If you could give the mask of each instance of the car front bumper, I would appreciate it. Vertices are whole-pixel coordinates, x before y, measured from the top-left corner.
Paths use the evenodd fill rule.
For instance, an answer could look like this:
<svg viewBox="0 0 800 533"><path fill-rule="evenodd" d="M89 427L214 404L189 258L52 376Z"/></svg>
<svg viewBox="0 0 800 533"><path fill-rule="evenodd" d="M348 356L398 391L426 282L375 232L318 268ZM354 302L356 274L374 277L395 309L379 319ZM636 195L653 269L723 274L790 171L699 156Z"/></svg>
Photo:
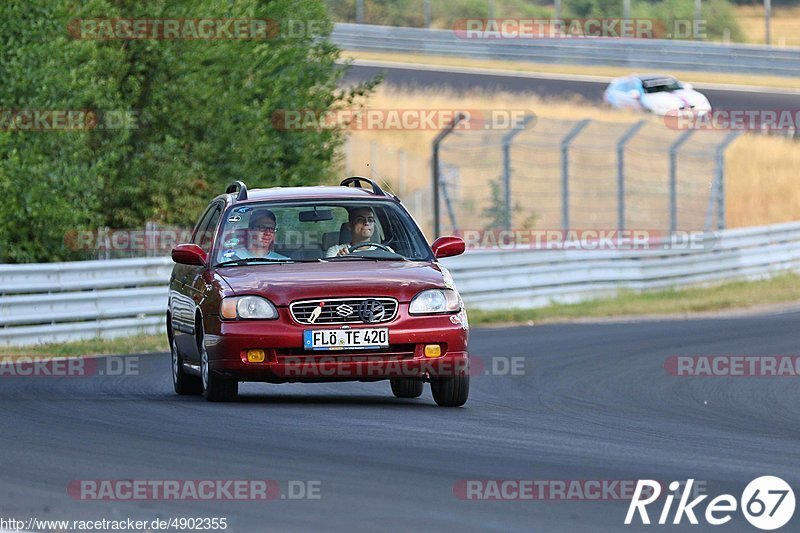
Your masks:
<svg viewBox="0 0 800 533"><path fill-rule="evenodd" d="M350 324L351 328L389 328L389 347L384 349L311 351L303 349L303 336L306 329L338 329L342 325L302 325L292 321L287 309L279 309L279 320L227 321L215 316L208 316L203 320L210 371L243 381L286 382L370 381L401 377L425 380L468 373L468 328L465 312L453 315L411 316L407 313L407 305L402 305L398 316L390 322L371 325ZM247 362L248 350L265 350L265 362ZM425 345L438 344L442 355L434 358L425 356Z"/></svg>

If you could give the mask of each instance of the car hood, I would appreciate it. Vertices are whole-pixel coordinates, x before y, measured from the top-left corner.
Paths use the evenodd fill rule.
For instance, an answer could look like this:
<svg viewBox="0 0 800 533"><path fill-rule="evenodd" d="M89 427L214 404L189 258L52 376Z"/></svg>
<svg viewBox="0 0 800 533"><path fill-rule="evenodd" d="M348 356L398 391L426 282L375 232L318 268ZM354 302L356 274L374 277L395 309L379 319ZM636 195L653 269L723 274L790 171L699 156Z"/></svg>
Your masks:
<svg viewBox="0 0 800 533"><path fill-rule="evenodd" d="M649 108L657 112L659 111L676 110L684 106L687 107L694 106L698 109L704 109L710 106L705 96L698 92L693 90L679 90L677 91L667 92L649 93L644 96L645 102Z"/></svg>
<svg viewBox="0 0 800 533"><path fill-rule="evenodd" d="M239 266L218 268L217 272L230 286L236 295L252 294L266 297L279 306L286 306L294 300L357 296L384 296L396 298L401 302L409 302L420 290L445 287L444 277L439 264L426 262L341 260L329 262L274 264Z"/></svg>

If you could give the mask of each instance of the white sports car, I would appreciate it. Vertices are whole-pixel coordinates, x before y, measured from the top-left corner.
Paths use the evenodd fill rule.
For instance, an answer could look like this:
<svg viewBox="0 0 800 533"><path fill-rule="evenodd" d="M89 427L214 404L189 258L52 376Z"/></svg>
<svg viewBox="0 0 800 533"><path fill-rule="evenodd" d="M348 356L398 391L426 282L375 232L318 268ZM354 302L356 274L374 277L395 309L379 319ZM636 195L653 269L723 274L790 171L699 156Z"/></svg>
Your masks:
<svg viewBox="0 0 800 533"><path fill-rule="evenodd" d="M638 75L634 75L617 78L612 81L604 93L604 100L614 108L631 108L644 110L662 116L672 111L680 113L690 113L697 117L702 117L711 111L711 106L707 98L701 93L693 89L690 84L680 82L672 76L653 74Z"/></svg>

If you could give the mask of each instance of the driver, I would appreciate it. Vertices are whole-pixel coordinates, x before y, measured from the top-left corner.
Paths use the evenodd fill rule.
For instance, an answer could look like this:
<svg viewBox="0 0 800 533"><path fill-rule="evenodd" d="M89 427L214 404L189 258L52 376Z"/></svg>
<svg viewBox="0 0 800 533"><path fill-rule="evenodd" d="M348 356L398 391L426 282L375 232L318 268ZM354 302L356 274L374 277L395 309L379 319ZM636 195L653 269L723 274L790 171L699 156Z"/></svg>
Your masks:
<svg viewBox="0 0 800 533"><path fill-rule="evenodd" d="M374 211L369 207L362 207L350 210L348 225L351 231L352 238L351 243L335 245L327 249L325 257L332 257L345 255L350 253L350 247L356 244L370 242L375 232L375 227L376 221ZM374 250L376 247L365 247L359 248L359 250Z"/></svg>

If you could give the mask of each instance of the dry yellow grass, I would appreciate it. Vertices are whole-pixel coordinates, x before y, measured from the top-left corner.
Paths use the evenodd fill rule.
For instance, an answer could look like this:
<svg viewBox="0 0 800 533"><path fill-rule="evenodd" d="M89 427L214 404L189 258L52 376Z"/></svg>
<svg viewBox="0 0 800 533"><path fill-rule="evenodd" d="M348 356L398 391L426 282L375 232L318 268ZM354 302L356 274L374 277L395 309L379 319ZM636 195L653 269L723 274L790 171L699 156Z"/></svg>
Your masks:
<svg viewBox="0 0 800 533"><path fill-rule="evenodd" d="M772 44L778 46L800 46L800 6L792 7L772 7L771 30ZM740 6L736 8L736 16L748 42L761 44L765 43L765 23L763 6Z"/></svg>
<svg viewBox="0 0 800 533"><path fill-rule="evenodd" d="M797 176L800 171L800 142L785 138L754 135L746 135L735 142L729 150L726 161L729 171L726 199L728 203L728 222L731 227L749 226L796 220L800 220L800 181Z"/></svg>
<svg viewBox="0 0 800 533"><path fill-rule="evenodd" d="M384 85L369 100L370 109L491 109L532 110L540 119L535 128L539 139L548 137L548 128L552 129L553 143L562 136L570 124L560 124L559 120L575 121L585 118L619 124L602 127L599 123L580 137L576 145L612 146L629 124L642 119L647 121L641 136L634 139L629 148L638 154L638 173L651 176L666 176L667 166L663 149L680 133L667 129L659 118L634 112L599 108L581 100L545 100L534 95L524 96L516 94L403 89ZM745 134L729 148L726 159L727 171L726 195L729 227L749 226L800 219L800 181L796 178L800 165L800 142L780 137ZM355 131L350 134L346 159L346 172L367 175L373 172L401 196L423 226L430 231L431 223L429 205L431 143L437 131ZM476 150L474 158L459 161L462 195L460 219L474 217L484 206L488 192L485 179L499 177L500 149L495 144L485 150ZM552 166L558 164L557 151L543 149L541 153L528 154L526 158L514 156L518 165L522 159L533 162L524 169L526 177L547 194L555 193L549 180L559 171ZM604 169L601 179L610 180L595 191L587 184L585 194L609 193L613 176L614 151L585 149L574 155L573 164L591 172L593 168ZM724 137L725 132L696 132L686 151L710 149ZM710 179L713 173L713 154L705 152L693 163L690 154L681 156L679 167L695 164L695 171ZM522 214L541 216L537 223L540 227L550 227L558 222L558 209L555 205ZM631 210L666 214L665 205L654 199L652 205L633 205ZM535 188L529 183L516 182L514 186L517 193L533 195ZM686 187L693 187L699 198L707 185L694 182ZM650 149L662 151L657 157L647 158ZM660 226L666 222L660 217L649 219ZM631 186L637 186L636 175L630 178ZM591 225L591 219L572 221ZM539 171L536 166L551 166Z"/></svg>

